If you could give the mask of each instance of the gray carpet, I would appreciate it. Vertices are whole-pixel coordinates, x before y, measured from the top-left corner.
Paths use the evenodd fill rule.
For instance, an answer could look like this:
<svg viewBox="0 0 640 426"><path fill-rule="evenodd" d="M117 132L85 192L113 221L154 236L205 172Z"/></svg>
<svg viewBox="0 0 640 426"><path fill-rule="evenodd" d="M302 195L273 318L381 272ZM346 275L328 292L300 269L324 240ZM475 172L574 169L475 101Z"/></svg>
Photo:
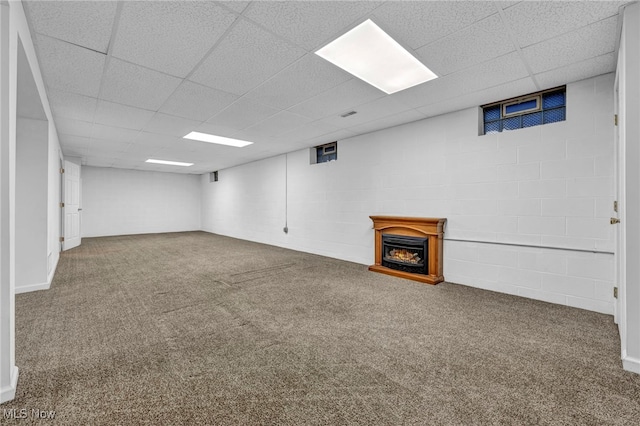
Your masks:
<svg viewBox="0 0 640 426"><path fill-rule="evenodd" d="M20 377L16 399L0 408L55 410L55 420L46 424L328 424L445 424L581 424L636 424L640 416L640 376L621 370L617 329L610 316L447 283L431 286L367 271L366 266L200 232L84 239L80 247L63 253L51 290L16 296L17 355ZM0 419L0 423L26 424L24 420Z"/></svg>

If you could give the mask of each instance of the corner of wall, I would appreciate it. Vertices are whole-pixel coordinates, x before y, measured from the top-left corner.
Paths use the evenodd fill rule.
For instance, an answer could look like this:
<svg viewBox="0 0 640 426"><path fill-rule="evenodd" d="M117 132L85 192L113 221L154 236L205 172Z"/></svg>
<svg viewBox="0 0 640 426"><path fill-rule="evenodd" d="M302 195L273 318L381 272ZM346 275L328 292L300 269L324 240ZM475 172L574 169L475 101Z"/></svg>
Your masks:
<svg viewBox="0 0 640 426"><path fill-rule="evenodd" d="M19 374L19 369L15 365L12 370L11 375L10 385L4 388L0 388L0 404L14 399L17 387L17 383Z"/></svg>

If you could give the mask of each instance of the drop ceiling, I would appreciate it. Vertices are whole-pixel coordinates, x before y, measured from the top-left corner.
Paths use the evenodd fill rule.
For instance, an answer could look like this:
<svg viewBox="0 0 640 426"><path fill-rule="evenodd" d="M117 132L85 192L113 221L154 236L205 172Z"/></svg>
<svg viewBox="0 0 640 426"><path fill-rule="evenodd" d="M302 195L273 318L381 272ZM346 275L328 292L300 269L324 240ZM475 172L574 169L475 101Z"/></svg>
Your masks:
<svg viewBox="0 0 640 426"><path fill-rule="evenodd" d="M541 90L614 71L620 22L620 8L628 2L514 1L384 1L283 1L175 1L23 1L64 155L81 157L84 165L188 173L208 172L469 107ZM316 50L368 19L372 20L440 77L389 96L313 54ZM191 130L255 142L243 149L182 139ZM149 158L196 163L190 167L164 166L144 162ZM351 110L358 114L340 117Z"/></svg>

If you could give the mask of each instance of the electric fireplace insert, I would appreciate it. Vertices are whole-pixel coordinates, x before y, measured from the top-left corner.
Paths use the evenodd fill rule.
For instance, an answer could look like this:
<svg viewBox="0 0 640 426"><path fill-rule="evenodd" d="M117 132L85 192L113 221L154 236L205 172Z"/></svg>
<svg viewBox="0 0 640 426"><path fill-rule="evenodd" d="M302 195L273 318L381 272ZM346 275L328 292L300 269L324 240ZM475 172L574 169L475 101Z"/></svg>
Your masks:
<svg viewBox="0 0 640 426"><path fill-rule="evenodd" d="M382 234L382 266L401 271L417 274L423 274L428 275L428 238L393 235L394 234Z"/></svg>

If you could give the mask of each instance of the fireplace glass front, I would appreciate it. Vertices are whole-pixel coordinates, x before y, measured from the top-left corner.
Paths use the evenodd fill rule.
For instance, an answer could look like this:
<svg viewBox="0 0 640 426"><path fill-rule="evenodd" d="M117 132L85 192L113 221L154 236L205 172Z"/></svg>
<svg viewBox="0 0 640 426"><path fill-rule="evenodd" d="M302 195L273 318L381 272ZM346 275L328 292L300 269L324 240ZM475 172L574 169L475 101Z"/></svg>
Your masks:
<svg viewBox="0 0 640 426"><path fill-rule="evenodd" d="M406 272L422 274L428 275L428 238L402 236L389 234L382 234L382 266Z"/></svg>

